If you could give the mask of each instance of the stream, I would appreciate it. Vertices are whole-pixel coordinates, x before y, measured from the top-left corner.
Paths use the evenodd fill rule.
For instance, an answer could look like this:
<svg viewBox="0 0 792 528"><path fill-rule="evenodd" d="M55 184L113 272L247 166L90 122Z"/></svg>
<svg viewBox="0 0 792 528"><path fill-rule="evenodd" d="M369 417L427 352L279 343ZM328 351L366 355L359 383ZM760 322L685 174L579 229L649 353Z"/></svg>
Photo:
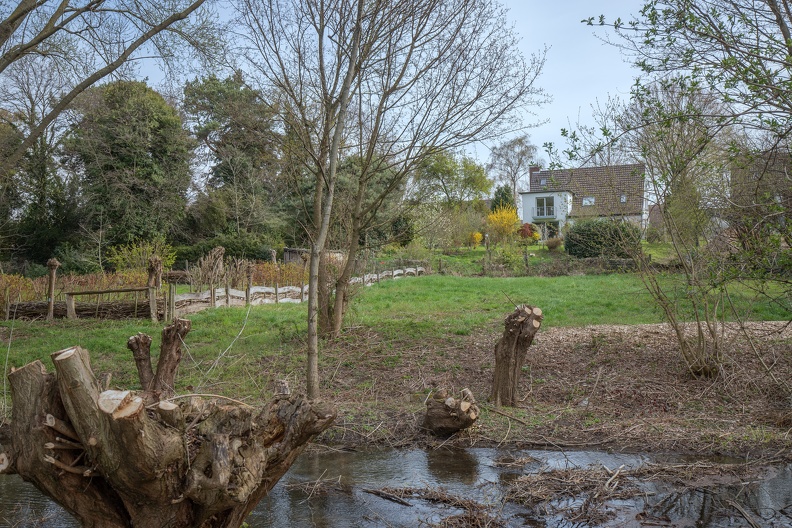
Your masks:
<svg viewBox="0 0 792 528"><path fill-rule="evenodd" d="M251 528L316 527L409 527L430 526L466 512L459 505L418 496L403 497L407 504L368 492L384 489L440 490L447 496L476 502L498 523L492 526L522 526L556 528L665 526L707 528L751 526L751 521L762 527L792 527L792 465L779 465L765 468L753 478L712 480L692 486L676 486L660 481L640 481L640 494L629 498L607 500L602 506L605 515L593 524L569 518L568 510L585 508L585 496L567 496L530 507L503 501L508 485L520 477L550 470L608 468L612 474L655 464L681 465L697 462L728 469L736 460L695 460L681 457L582 451L509 450L474 448L462 450L388 450L345 452L304 453L285 476L249 517L247 522ZM63 510L17 476L0 476L0 527L78 528L79 524ZM504 460L520 462L505 465Z"/></svg>

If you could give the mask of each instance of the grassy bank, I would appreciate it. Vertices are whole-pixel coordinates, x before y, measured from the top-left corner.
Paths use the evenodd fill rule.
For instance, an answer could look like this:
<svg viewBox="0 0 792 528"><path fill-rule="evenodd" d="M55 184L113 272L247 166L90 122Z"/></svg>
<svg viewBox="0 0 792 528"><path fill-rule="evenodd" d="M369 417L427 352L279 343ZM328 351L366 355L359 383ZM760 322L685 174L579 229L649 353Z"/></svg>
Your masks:
<svg viewBox="0 0 792 528"><path fill-rule="evenodd" d="M566 427L576 428L578 419L608 424L616 411L599 414L594 407L578 412L578 401L587 390L612 390L626 363L633 365L625 386L643 372L656 381L660 372L666 373L669 393L685 393L672 385L674 379L685 385L685 371L669 333L659 327L640 338L613 341L607 328L617 325L619 336L635 325L661 322L661 317L637 276L624 274L590 276L505 278L429 276L388 281L360 290L352 303L345 331L338 341L321 343L320 367L323 394L338 404L340 425L327 435L334 441L346 442L348 433L363 443L413 434L423 400L409 398L437 387L471 387L480 398L486 396L493 366L492 348L502 329L503 317L513 310L514 304L527 303L543 308L546 322L532 350L539 363L527 365L524 391L529 397L547 389L547 401L526 399L526 408L513 410L513 416L531 426L526 434L550 430L560 438ZM218 308L191 315L192 326L177 380L178 393L214 393L254 402L269 398L274 379L287 379L297 393L304 391L305 305L283 304L241 308ZM90 350L94 370L116 388L138 388L134 363L125 343L129 336L142 331L154 337L152 352L158 351L161 326L142 321L57 320L3 322L0 329L9 367L17 367L39 358L51 370L50 353L76 344ZM746 292L734 292L742 310L756 320L789 319L790 311L751 299ZM481 433L493 437L514 426L496 413L484 412ZM560 373L562 361L585 370ZM653 354L653 371L643 368L647 352ZM655 348L645 343L660 336L667 341ZM773 354L783 354L783 343L774 345ZM553 352L558 359L541 364ZM592 363L593 353L602 356ZM2 411L8 414L9 399Z"/></svg>

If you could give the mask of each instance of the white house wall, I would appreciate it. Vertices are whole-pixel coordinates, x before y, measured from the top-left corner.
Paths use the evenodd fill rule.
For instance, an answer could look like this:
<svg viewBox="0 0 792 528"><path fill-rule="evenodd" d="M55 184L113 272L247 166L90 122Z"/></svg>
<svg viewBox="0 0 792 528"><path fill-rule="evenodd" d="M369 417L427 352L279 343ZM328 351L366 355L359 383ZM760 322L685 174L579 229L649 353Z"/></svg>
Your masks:
<svg viewBox="0 0 792 528"><path fill-rule="evenodd" d="M572 194L564 191L549 192L524 192L520 193L522 206L522 219L523 223L559 222L559 229L566 223L568 217L571 212L572 202ZM534 217L533 213L536 207L536 198L554 198L555 217Z"/></svg>

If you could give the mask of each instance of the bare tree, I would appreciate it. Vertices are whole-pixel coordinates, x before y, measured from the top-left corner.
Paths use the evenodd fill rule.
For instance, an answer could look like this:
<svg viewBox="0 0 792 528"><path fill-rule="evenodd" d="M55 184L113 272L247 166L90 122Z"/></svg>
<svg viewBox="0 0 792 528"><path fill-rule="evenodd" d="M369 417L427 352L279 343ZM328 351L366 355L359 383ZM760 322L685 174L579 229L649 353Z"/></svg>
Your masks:
<svg viewBox="0 0 792 528"><path fill-rule="evenodd" d="M532 144L528 134L524 134L506 141L494 147L491 151L488 169L494 172L497 180L509 185L512 191L514 202L518 203L518 185L524 182L529 173L529 166L542 164L538 156L538 148Z"/></svg>
<svg viewBox="0 0 792 528"><path fill-rule="evenodd" d="M367 3L361 0L243 0L241 17L247 29L248 59L276 99L282 113L287 157L290 150L315 182L313 199L308 205L314 218L309 226L312 252L309 291L308 393L313 397L319 395L317 374L319 258L328 234L339 158L353 154L361 160L347 240L347 266L335 287L347 285L360 234L371 222L384 199L399 188L430 147L456 148L473 140L495 136L498 127L533 100L545 98L533 85L544 61L543 54L527 65L516 51L516 37L505 27L502 9L490 0L379 0ZM377 180L379 190L372 192L372 180ZM336 298L344 302L343 290Z"/></svg>
<svg viewBox="0 0 792 528"><path fill-rule="evenodd" d="M727 300L717 283L723 284L723 266L713 266L718 256L711 247L700 248L706 229L717 220L728 192L728 184L721 179L728 165L729 126L723 118L723 106L712 93L680 87L680 78L648 87L635 94L632 101L618 119L622 126L622 147L644 161L650 193L662 213L663 231L670 240L681 268L685 286L681 287L661 277L660 271L642 255L635 255L642 271L641 277L675 333L684 359L693 376L717 376L722 364L722 331L718 323L727 312L724 308ZM684 325L689 313L694 325ZM690 308L680 309L679 302Z"/></svg>
<svg viewBox="0 0 792 528"><path fill-rule="evenodd" d="M245 58L281 111L286 141L283 146L284 157L301 166L292 170L297 174L307 173L313 181L313 195L310 205L311 225L306 226L311 242L311 256L309 269L307 391L309 398L317 398L319 394L318 353L318 297L320 256L325 246L329 230L340 152L342 147L353 84L360 72L363 59L375 47L381 30L377 9L381 3L349 0L243 0L240 4L240 21L247 30Z"/></svg>
<svg viewBox="0 0 792 528"><path fill-rule="evenodd" d="M19 2L3 3L0 9L0 82L4 83L10 66L26 57L37 56L70 82L63 85L58 96L52 99L36 123L25 132L23 139L14 151L0 160L0 174L6 174L79 94L92 85L112 74L121 72L135 61L155 57L172 62L186 54L185 44L198 44L206 35L212 19L203 15L192 22L187 21L207 0L176 0L164 3L153 0L64 0L56 2L49 0L20 0Z"/></svg>

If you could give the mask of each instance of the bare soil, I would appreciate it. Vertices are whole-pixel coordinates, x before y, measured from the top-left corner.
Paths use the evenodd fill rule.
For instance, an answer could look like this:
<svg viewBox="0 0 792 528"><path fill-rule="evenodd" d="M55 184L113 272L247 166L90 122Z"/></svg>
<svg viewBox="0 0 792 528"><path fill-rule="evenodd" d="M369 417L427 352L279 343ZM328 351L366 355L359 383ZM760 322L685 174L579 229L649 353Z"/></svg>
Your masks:
<svg viewBox="0 0 792 528"><path fill-rule="evenodd" d="M340 409L336 424L319 439L322 443L350 447L378 444L399 447L436 445L547 447L653 451L732 456L746 459L790 457L792 424L792 327L784 323L751 323L749 341L734 327L724 328L724 367L718 379L696 379L688 373L671 330L666 325L604 326L541 329L528 353L521 386L522 400L518 407L497 409L486 402L491 386L494 363L494 346L503 328L494 326L480 333L430 342L410 340L386 340L371 330L352 329L324 350L323 392ZM425 398L439 388L457 392L466 387L472 390L483 412L476 425L447 439L437 439L421 430Z"/></svg>

